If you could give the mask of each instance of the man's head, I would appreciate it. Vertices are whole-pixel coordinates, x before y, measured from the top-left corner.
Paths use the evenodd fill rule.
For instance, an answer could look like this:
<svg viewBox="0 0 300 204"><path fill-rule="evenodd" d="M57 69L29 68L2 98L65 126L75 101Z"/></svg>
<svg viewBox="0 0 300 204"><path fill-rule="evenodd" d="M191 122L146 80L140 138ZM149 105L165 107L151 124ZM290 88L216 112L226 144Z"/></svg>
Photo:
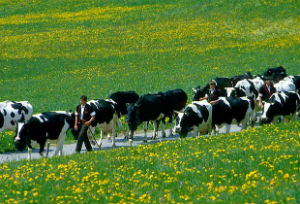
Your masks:
<svg viewBox="0 0 300 204"><path fill-rule="evenodd" d="M266 78L265 81L266 85L270 86L271 82L271 79L270 78Z"/></svg>
<svg viewBox="0 0 300 204"><path fill-rule="evenodd" d="M85 105L87 102L87 96L86 95L82 95L80 98L80 103L81 105Z"/></svg>
<svg viewBox="0 0 300 204"><path fill-rule="evenodd" d="M216 86L216 82L213 80L212 79L209 83L210 90L214 90Z"/></svg>

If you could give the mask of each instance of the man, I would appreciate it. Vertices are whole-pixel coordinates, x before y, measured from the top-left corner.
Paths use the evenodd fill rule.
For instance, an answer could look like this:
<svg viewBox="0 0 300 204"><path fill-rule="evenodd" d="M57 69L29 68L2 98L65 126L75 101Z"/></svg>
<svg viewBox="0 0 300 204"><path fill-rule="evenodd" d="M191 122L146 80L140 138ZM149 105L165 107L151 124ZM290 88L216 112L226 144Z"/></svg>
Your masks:
<svg viewBox="0 0 300 204"><path fill-rule="evenodd" d="M276 92L276 90L272 82L271 81L270 77L266 77L265 80L264 86L261 87L259 91L259 95L258 97L259 103L261 108L263 108L263 101L268 101L272 94Z"/></svg>
<svg viewBox="0 0 300 204"><path fill-rule="evenodd" d="M214 104L217 100L218 101L220 95L221 95L219 91L217 90L216 85L217 85L215 80L211 80L209 83L209 88L207 92L204 97L203 97L198 100L202 101L200 100L204 100L206 99L210 104Z"/></svg>
<svg viewBox="0 0 300 204"><path fill-rule="evenodd" d="M89 141L87 134L88 128L95 118L96 113L92 108L92 107L87 104L87 96L83 95L80 98L80 106L79 104L76 108L75 117L75 122L74 129L75 131L79 131L78 139L75 151L79 153L81 150L82 144L84 141L85 146L87 151L92 151L92 147Z"/></svg>

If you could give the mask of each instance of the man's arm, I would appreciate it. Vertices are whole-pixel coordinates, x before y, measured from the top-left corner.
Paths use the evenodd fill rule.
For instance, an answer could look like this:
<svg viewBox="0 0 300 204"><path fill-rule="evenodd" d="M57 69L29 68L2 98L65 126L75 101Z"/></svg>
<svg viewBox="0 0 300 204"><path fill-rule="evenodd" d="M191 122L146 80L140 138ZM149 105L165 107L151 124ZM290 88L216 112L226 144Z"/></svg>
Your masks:
<svg viewBox="0 0 300 204"><path fill-rule="evenodd" d="M89 110L93 112L90 113L91 119L89 121L85 122L85 125L88 126L94 121L96 114L96 112L91 109Z"/></svg>
<svg viewBox="0 0 300 204"><path fill-rule="evenodd" d="M208 98L209 97L205 96L201 98L199 98L199 102L200 101L204 100Z"/></svg>
<svg viewBox="0 0 300 204"><path fill-rule="evenodd" d="M90 125L93 121L95 118L95 116L92 116L90 120L85 122L86 127L87 126L91 126Z"/></svg>
<svg viewBox="0 0 300 204"><path fill-rule="evenodd" d="M77 109L76 107L75 116L75 121L74 128L77 132L78 128L78 114Z"/></svg>

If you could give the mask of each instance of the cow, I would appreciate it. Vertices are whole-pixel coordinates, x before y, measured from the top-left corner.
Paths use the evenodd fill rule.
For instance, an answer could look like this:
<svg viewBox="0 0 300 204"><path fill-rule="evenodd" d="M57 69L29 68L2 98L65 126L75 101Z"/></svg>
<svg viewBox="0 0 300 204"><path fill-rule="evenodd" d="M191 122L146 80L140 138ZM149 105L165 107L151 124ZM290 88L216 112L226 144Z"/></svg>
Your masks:
<svg viewBox="0 0 300 204"><path fill-rule="evenodd" d="M4 130L15 130L18 121L22 120L26 122L27 121L31 118L33 110L32 105L27 101L22 101L18 102L12 101L5 101L0 103L0 133Z"/></svg>
<svg viewBox="0 0 300 204"><path fill-rule="evenodd" d="M71 128L74 127L75 117L74 113L62 111L55 111L53 112L46 112L33 115L27 122L23 121L19 121L17 125L16 132L17 132L16 136L14 140L15 146L17 150L22 151L25 149L26 145L28 146L28 159L31 160L31 152L32 148L31 141L36 141L40 146L39 153L42 157L45 145L48 140L57 140L57 146L54 154L57 155L58 153L62 155L63 144L66 136L67 131ZM48 156L49 144L46 153L46 157Z"/></svg>
<svg viewBox="0 0 300 204"><path fill-rule="evenodd" d="M229 93L228 92L228 97L230 96L234 96L241 97L246 96L254 98L257 98L258 94L258 92L255 87L254 83L248 79L244 79L237 82L237 83L234 87L234 88L233 92Z"/></svg>
<svg viewBox="0 0 300 204"><path fill-rule="evenodd" d="M253 99L249 99L248 97L220 97L218 101L216 103L212 104L212 127L215 131L216 133L216 128L220 129L219 128L224 125L226 126L226 132L227 134L230 130L230 125L233 124L242 124L242 129L246 129L248 125L248 123L252 123L254 103Z"/></svg>
<svg viewBox="0 0 300 204"><path fill-rule="evenodd" d="M270 78L275 82L277 82L287 76L286 71L282 66L278 66L280 67L270 68L268 68L263 74L263 76L264 78L268 77L272 77Z"/></svg>
<svg viewBox="0 0 300 204"><path fill-rule="evenodd" d="M138 100L139 96L136 92L132 91L117 91L119 92L115 92L109 95L108 99L110 99L116 102L117 104L117 108L118 118L120 119L121 116L125 116L126 118L127 112L127 108L126 104L133 104ZM118 125L123 132L124 132L125 138L127 138L129 133L129 129L125 134L125 129L120 120L117 121Z"/></svg>
<svg viewBox="0 0 300 204"><path fill-rule="evenodd" d="M128 110L128 114L126 119L130 130L129 141L131 145L133 141L133 135L138 126L144 122L145 122L144 134L144 142L147 142L147 130L149 121L152 121L154 125L154 132L152 137L154 140L156 133L157 135L158 125L159 121L163 119L165 115L163 114L164 106L165 106L164 102L164 98L162 95L158 94L146 94L141 96L135 104L128 104L127 108Z"/></svg>
<svg viewBox="0 0 300 204"><path fill-rule="evenodd" d="M214 80L216 83L216 88L219 89L222 94L222 96L225 96L226 94L224 90L224 87L232 87L231 79L224 77L220 78L215 78ZM209 89L209 84L208 82L206 86L202 88L199 86L192 88L193 92L193 101L199 101L200 98L204 97L207 92Z"/></svg>
<svg viewBox="0 0 300 204"><path fill-rule="evenodd" d="M251 79L248 80L253 83L254 86L256 91L257 91L258 93L262 86L263 87L264 85L264 81L262 77L257 75L258 76L255 76Z"/></svg>
<svg viewBox="0 0 300 204"><path fill-rule="evenodd" d="M252 109L253 113L251 122L252 120L252 124L253 126L255 122L258 114L258 102L257 98L259 94L259 90L264 84L263 80L261 78L257 77L253 78L255 79L245 79L241 80L236 84L234 88L226 88L227 93L227 97L235 97L233 96L240 97L246 97L251 98L254 103L254 108Z"/></svg>
<svg viewBox="0 0 300 204"><path fill-rule="evenodd" d="M99 147L100 148L101 148L103 139L103 135L104 133L108 133L112 135L112 147L115 147L116 127L116 123L119 121L117 109L118 104L114 101L110 99L105 100L101 99L94 99L96 100L91 100L87 102L91 107L95 110L96 114L95 118L91 124L89 133L93 135L95 134L95 130L97 126L100 130L100 138L98 143Z"/></svg>
<svg viewBox="0 0 300 204"><path fill-rule="evenodd" d="M283 79L284 81L288 81L292 82L295 86L295 88L299 95L300 93L300 76L288 75L290 76L288 76Z"/></svg>
<svg viewBox="0 0 300 204"><path fill-rule="evenodd" d="M172 130L172 120L174 116L174 111L182 111L186 105L187 99L188 98L186 93L181 89L172 89L174 90L169 90L165 92L159 92L158 94L162 96L164 100L164 107L163 111L164 117L162 120L162 136L165 137L166 137L165 128L165 124L166 118L169 118L169 126L170 130L169 132L169 136L171 136L173 135Z"/></svg>
<svg viewBox="0 0 300 204"><path fill-rule="evenodd" d="M186 137L189 131L194 130L194 134L195 138L197 136L199 132L202 133L206 133L211 134L212 126L212 105L205 100L203 101L195 101L190 104L185 108L183 112L177 112L175 131L175 132L179 132L179 134L181 138Z"/></svg>
<svg viewBox="0 0 300 204"><path fill-rule="evenodd" d="M274 86L277 92L286 91L294 91L294 92L296 91L296 87L293 81L289 80L280 80L280 81L274 84Z"/></svg>
<svg viewBox="0 0 300 204"><path fill-rule="evenodd" d="M264 102L264 104L261 119L261 123L266 124L264 123L269 123L273 122L274 123L278 122L281 117L286 117L289 119L295 118L297 113L299 110L300 98L298 93L292 92L275 92L270 98L269 102Z"/></svg>
<svg viewBox="0 0 300 204"><path fill-rule="evenodd" d="M231 85L234 86L235 86L238 81L245 79L252 79L253 77L251 73L252 72L247 71L249 72L243 73L245 74L235 76L230 79L231 81Z"/></svg>

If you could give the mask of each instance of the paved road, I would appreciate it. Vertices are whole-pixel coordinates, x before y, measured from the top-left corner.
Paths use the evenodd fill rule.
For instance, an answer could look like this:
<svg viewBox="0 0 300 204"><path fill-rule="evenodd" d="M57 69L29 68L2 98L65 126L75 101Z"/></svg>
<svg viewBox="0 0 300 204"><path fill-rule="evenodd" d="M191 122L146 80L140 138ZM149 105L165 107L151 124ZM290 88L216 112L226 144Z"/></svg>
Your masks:
<svg viewBox="0 0 300 204"><path fill-rule="evenodd" d="M148 137L148 143L143 143L144 133L140 133L135 135L133 144L131 145L136 146L142 144L152 144L158 142L169 140L175 140L179 138L179 136L178 135L171 137L161 138L161 133L160 131L158 138L157 136L156 140L151 140L151 137L152 133L150 130L147 135ZM28 153L26 149L25 151L21 152L17 152L1 153L0 156L0 163L2 163L12 161L16 161L20 160L27 159ZM75 152L75 145L77 144L67 144L69 145L64 145L63 150L63 154L66 155L74 154ZM116 138L116 146L119 147L125 147L130 146L128 142L128 140L122 139L125 137L121 136ZM105 150L110 149L112 148L111 141L104 138L101 150ZM33 149L32 154L32 159L39 159L40 157L39 152L38 154L38 149ZM237 132L241 130L241 128L235 125L232 125L230 131L231 132ZM55 156L54 155L55 147L56 146L52 145L50 146L49 157ZM97 146L93 146L95 151L99 151L99 148ZM225 132L225 128L220 129L220 133L224 133ZM83 143L82 152L83 153L86 151Z"/></svg>

